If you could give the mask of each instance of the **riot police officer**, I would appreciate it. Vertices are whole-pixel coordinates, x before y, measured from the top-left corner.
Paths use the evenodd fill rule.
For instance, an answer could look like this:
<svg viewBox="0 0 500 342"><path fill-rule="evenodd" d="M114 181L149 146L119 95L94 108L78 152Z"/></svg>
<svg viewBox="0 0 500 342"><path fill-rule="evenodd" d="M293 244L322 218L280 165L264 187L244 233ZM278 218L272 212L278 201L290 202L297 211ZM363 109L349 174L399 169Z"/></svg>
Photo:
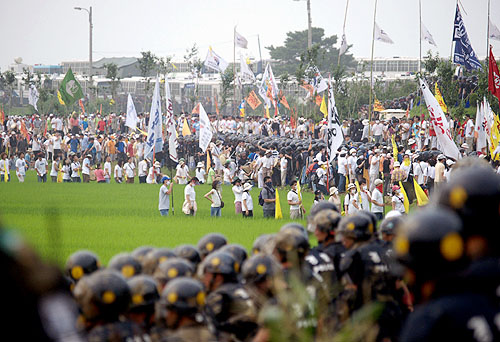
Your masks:
<svg viewBox="0 0 500 342"><path fill-rule="evenodd" d="M214 233L210 233L201 238L198 243L197 247L200 253L200 256L202 260L206 258L207 255L217 250L223 246L227 244L227 240L222 234Z"/></svg>
<svg viewBox="0 0 500 342"><path fill-rule="evenodd" d="M159 299L159 295L156 282L152 277L145 275L138 275L129 279L127 282L129 286L131 294L131 304L127 313L127 317L138 324L144 331L148 332L154 323L155 302Z"/></svg>

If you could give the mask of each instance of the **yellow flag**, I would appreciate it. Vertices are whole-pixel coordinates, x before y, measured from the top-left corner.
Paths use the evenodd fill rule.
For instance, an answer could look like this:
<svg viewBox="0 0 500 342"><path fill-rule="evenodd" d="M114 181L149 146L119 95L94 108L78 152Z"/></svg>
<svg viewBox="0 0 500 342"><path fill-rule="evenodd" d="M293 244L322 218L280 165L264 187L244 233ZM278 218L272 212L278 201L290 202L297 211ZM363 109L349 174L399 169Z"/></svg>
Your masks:
<svg viewBox="0 0 500 342"><path fill-rule="evenodd" d="M280 203L279 194L278 190L276 188L275 209L275 219L282 219L283 217Z"/></svg>
<svg viewBox="0 0 500 342"><path fill-rule="evenodd" d="M266 105L265 110L266 110L265 117L269 119L270 118L269 107L267 106Z"/></svg>
<svg viewBox="0 0 500 342"><path fill-rule="evenodd" d="M327 106L326 104L325 97L323 94L322 103L321 101L320 111L324 114L324 118L327 118L328 114Z"/></svg>
<svg viewBox="0 0 500 342"><path fill-rule="evenodd" d="M435 97L444 113L448 113L448 110L438 86L437 81L435 84Z"/></svg>
<svg viewBox="0 0 500 342"><path fill-rule="evenodd" d="M346 189L346 191L349 184L350 184L348 174L348 173L347 171L345 178L346 176L346 184L345 182L346 186L345 184Z"/></svg>
<svg viewBox="0 0 500 342"><path fill-rule="evenodd" d="M415 178L413 180L414 184L415 194L416 194L417 202L418 206L422 206L426 205L429 201L429 200L425 192L424 191L417 182Z"/></svg>
<svg viewBox="0 0 500 342"><path fill-rule="evenodd" d="M375 111L380 112L384 110L385 110L385 109L379 100L375 98L373 109Z"/></svg>
<svg viewBox="0 0 500 342"><path fill-rule="evenodd" d="M404 204L405 212L408 213L409 213L409 201L407 196L406 191L405 191L401 181L399 181L399 184L402 195L403 193L404 200Z"/></svg>
<svg viewBox="0 0 500 342"><path fill-rule="evenodd" d="M60 91L58 89L57 94L57 96L60 104L65 105L65 103L62 98Z"/></svg>
<svg viewBox="0 0 500 342"><path fill-rule="evenodd" d="M191 130L190 132L189 126L187 122L187 120L188 119L184 118L182 131L182 135L184 136L191 135Z"/></svg>
<svg viewBox="0 0 500 342"><path fill-rule="evenodd" d="M391 139L393 149L393 153L394 161L398 161L397 158L398 154L398 150L395 140L395 136L393 135L392 134Z"/></svg>
<svg viewBox="0 0 500 342"><path fill-rule="evenodd" d="M301 200L302 202L301 190L300 181L297 181L297 194L300 202Z"/></svg>
<svg viewBox="0 0 500 342"><path fill-rule="evenodd" d="M211 165L211 161L210 156L208 150L206 153L207 156L206 161L206 170L207 174L210 169Z"/></svg>
<svg viewBox="0 0 500 342"><path fill-rule="evenodd" d="M57 179L57 183L62 183L63 181L63 172L61 171L62 169L62 163L59 163L58 168Z"/></svg>
<svg viewBox="0 0 500 342"><path fill-rule="evenodd" d="M359 204L362 205L361 189L360 188L358 180L355 180L355 183L359 198Z"/></svg>
<svg viewBox="0 0 500 342"><path fill-rule="evenodd" d="M492 157L492 160L499 160L500 156L499 155L495 155L494 152L498 146L498 145L500 141L500 121L499 117L495 114L493 114L494 120L493 124L491 128L490 137L491 144L490 145L490 153Z"/></svg>

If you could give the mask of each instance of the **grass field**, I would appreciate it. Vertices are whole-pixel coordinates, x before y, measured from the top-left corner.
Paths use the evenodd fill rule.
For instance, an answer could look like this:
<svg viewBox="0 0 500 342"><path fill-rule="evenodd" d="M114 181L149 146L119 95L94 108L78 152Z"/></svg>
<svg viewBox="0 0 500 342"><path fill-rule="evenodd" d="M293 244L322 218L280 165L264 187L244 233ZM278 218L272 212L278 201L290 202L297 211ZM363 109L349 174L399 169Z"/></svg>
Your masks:
<svg viewBox="0 0 500 342"><path fill-rule="evenodd" d="M27 175L25 183L19 183L15 175L10 183L0 183L0 220L3 226L19 231L44 257L63 265L68 256L79 249L88 249L98 254L104 264L115 254L125 251L131 251L139 246L172 247L182 244L196 244L201 237L210 232L218 232L226 236L231 243L238 243L250 250L255 238L261 234L277 232L283 224L289 222L289 207L286 201L287 189L279 191L284 220L263 219L262 208L258 204L259 189L255 188L251 192L254 203L254 219L244 219L234 213L234 198L230 186L223 186L222 195L226 207L222 209L222 218L210 218L210 202L202 196L210 190L210 185L201 185L196 187L198 210L196 217L187 217L181 212L184 185L174 185L174 199L175 215L160 217L158 209L158 199L159 185L141 184L118 184L113 181L109 184L99 184L92 182L87 184L67 183L37 183L35 172L30 170ZM303 203L308 213L313 202L313 193L303 191ZM316 243L314 236L310 239L312 244Z"/></svg>
<svg viewBox="0 0 500 342"><path fill-rule="evenodd" d="M123 251L131 251L138 246L147 245L159 247L171 247L186 243L195 245L200 238L210 232L218 232L224 234L230 242L240 244L250 249L254 240L259 235L278 231L282 225L289 221L289 207L286 201L287 190L280 191L280 196L284 220L264 219L262 216L262 207L258 206L259 189L253 188L252 193L254 204L254 219L244 219L234 213L234 197L230 186L223 186L222 196L226 205L222 210L222 217L215 219L210 217L210 202L202 196L211 189L209 185L201 185L196 187L198 210L196 217L187 217L181 212L184 185L174 185L174 198L175 216L161 217L158 210L158 199L159 185L139 184L99 184L92 182L88 184L56 183L37 183L34 171L28 171L25 183L19 183L15 175L10 183L0 183L0 219L5 227L17 229L43 256L62 264L70 254L79 249L88 249L96 252L105 264L113 255ZM304 202L306 210L310 209L314 196L310 193L304 193Z"/></svg>

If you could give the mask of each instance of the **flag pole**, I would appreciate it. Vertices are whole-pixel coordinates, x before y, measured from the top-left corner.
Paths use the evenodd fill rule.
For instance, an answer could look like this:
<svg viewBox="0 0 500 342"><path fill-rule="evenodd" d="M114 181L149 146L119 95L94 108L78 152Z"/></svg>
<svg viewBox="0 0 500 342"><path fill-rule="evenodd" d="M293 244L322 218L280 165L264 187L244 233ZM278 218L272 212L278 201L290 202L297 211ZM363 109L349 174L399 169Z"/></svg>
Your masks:
<svg viewBox="0 0 500 342"><path fill-rule="evenodd" d="M370 78L370 83L369 104L369 114L368 135L370 135L370 127L372 112L373 87L373 65L374 51L375 29L376 12L377 6L377 0L375 0L374 12L373 27L372 38L371 57Z"/></svg>
<svg viewBox="0 0 500 342"><path fill-rule="evenodd" d="M454 64L453 61L453 42L454 42L453 38L454 40L455 28L453 24L453 32L451 44L450 53L450 58L453 64ZM455 11L458 6L458 0L456 2Z"/></svg>
<svg viewBox="0 0 500 342"><path fill-rule="evenodd" d="M345 34L345 30L347 14L348 8L349 0L347 0L346 3L345 13L344 17L343 30L343 37ZM340 65L340 60L341 56L340 51L339 49L338 64L339 67Z"/></svg>
<svg viewBox="0 0 500 342"><path fill-rule="evenodd" d="M173 168L171 168L170 171L170 180L172 183L171 199L172 215L173 216L175 215L174 204L174 192L173 175Z"/></svg>
<svg viewBox="0 0 500 342"><path fill-rule="evenodd" d="M236 25L234 26L233 35L233 86L234 84L233 89L234 94L233 98L236 99L237 97L237 88L236 79L237 79L235 67L235 53L236 47L235 43L236 35Z"/></svg>
<svg viewBox="0 0 500 342"><path fill-rule="evenodd" d="M489 55L490 37L490 0L488 0L488 14L487 33L487 46L486 55L486 59L489 60ZM486 64L486 69L488 72L489 65L488 61Z"/></svg>
<svg viewBox="0 0 500 342"><path fill-rule="evenodd" d="M420 36L419 43L419 72L421 78L422 76L422 65L421 67L422 61L422 25L421 6L421 0L419 0L419 38ZM420 112L419 110L420 118L422 115L422 106L419 106ZM420 86L418 90L420 93Z"/></svg>

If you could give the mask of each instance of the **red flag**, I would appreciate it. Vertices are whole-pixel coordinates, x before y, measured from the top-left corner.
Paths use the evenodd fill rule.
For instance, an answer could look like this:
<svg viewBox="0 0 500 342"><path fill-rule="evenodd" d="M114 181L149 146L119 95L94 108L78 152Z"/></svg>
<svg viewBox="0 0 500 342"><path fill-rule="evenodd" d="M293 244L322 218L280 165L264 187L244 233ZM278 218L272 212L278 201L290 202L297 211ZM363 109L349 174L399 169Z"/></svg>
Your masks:
<svg viewBox="0 0 500 342"><path fill-rule="evenodd" d="M102 116L102 102L100 105L100 113Z"/></svg>
<svg viewBox="0 0 500 342"><path fill-rule="evenodd" d="M79 103L80 107L82 111L82 113L85 113L85 111L83 103L81 99L80 98Z"/></svg>
<svg viewBox="0 0 500 342"><path fill-rule="evenodd" d="M200 103L199 103L193 108L192 113L193 114L198 114L200 113L199 110Z"/></svg>
<svg viewBox="0 0 500 342"><path fill-rule="evenodd" d="M282 95L280 101L280 103L284 105L286 109L287 108L289 111L290 109L290 107L286 99L285 95Z"/></svg>
<svg viewBox="0 0 500 342"><path fill-rule="evenodd" d="M313 97L312 96L314 92L314 87L311 85L305 82L302 83L304 84L300 86L305 89L307 92L308 90L309 96Z"/></svg>
<svg viewBox="0 0 500 342"><path fill-rule="evenodd" d="M323 100L323 98L321 96L317 95L315 99L315 102L317 106L321 106L321 104Z"/></svg>
<svg viewBox="0 0 500 342"><path fill-rule="evenodd" d="M5 114L4 112L3 107L4 106L0 107L0 124L2 124L3 126L5 119Z"/></svg>
<svg viewBox="0 0 500 342"><path fill-rule="evenodd" d="M216 111L217 115L219 115L219 111L217 99L214 95L214 99Z"/></svg>
<svg viewBox="0 0 500 342"><path fill-rule="evenodd" d="M254 111L261 103L261 102L254 91L251 91L246 99L247 102L251 107Z"/></svg>
<svg viewBox="0 0 500 342"><path fill-rule="evenodd" d="M21 126L20 130L22 135L29 141L27 142L30 142L30 138L25 124L24 120L21 120Z"/></svg>
<svg viewBox="0 0 500 342"><path fill-rule="evenodd" d="M45 122L45 126L43 136L45 137L47 136L47 132L48 124L47 119Z"/></svg>
<svg viewBox="0 0 500 342"><path fill-rule="evenodd" d="M500 75L497 63L496 62L492 52L492 47L490 44L489 66L489 67L488 90L495 96L498 98L499 102L499 107L500 105Z"/></svg>

